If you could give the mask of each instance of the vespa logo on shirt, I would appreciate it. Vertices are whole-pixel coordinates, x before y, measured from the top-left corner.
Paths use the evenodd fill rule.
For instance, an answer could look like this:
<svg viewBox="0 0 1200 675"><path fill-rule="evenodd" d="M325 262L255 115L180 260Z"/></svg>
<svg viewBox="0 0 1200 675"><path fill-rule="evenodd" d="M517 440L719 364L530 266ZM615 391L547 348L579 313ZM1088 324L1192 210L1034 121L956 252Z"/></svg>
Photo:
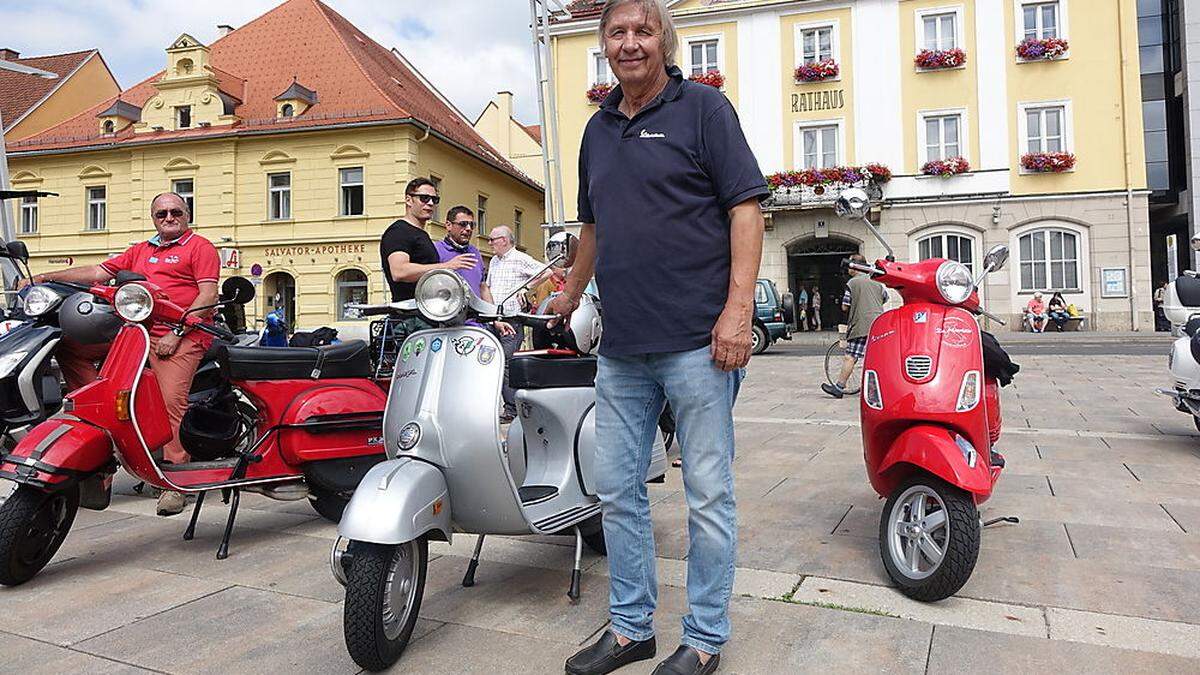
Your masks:
<svg viewBox="0 0 1200 675"><path fill-rule="evenodd" d="M640 133L639 138L644 139L665 139L666 137L665 133L655 132L650 132L643 128Z"/></svg>

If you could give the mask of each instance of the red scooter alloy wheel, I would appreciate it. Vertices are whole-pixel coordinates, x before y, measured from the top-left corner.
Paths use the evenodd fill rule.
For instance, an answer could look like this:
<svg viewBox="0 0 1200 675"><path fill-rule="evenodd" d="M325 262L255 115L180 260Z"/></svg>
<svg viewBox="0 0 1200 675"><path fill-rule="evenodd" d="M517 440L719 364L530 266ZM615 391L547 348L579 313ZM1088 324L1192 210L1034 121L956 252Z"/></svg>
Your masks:
<svg viewBox="0 0 1200 675"><path fill-rule="evenodd" d="M980 523L978 511L969 494L927 474L915 474L893 492L883 509L880 525L880 547L882 559L890 578L906 596L923 601L938 601L954 595L969 579L977 560L980 544Z"/></svg>

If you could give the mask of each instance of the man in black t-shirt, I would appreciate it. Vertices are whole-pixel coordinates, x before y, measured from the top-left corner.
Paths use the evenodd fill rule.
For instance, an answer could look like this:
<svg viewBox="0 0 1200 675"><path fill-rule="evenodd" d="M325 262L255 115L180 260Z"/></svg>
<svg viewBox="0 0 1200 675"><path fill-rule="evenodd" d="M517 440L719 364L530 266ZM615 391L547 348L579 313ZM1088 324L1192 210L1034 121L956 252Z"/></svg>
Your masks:
<svg viewBox="0 0 1200 675"><path fill-rule="evenodd" d="M472 268L478 263L475 257L469 254L460 255L443 263L439 261L439 255L425 228L440 200L436 187L428 178L415 178L407 184L405 197L406 213L404 217L392 223L382 235L380 244L381 264L390 288L392 301L408 300L414 297L416 283L424 273L437 269L458 270Z"/></svg>

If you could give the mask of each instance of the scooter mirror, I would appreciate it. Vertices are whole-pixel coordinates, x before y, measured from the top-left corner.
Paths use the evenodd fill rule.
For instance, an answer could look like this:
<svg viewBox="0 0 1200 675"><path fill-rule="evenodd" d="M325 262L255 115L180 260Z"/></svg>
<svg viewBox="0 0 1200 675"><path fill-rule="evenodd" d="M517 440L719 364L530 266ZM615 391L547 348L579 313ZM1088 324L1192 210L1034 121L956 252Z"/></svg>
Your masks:
<svg viewBox="0 0 1200 675"><path fill-rule="evenodd" d="M1004 267L1009 257L1009 250L1007 246L1003 244L997 244L990 249L985 256L984 261L984 268L993 271L998 271Z"/></svg>
<svg viewBox="0 0 1200 675"><path fill-rule="evenodd" d="M578 237L566 231L561 231L551 236L546 244L545 255L547 261L554 261L553 266L557 268L565 268L573 265L578 245Z"/></svg>
<svg viewBox="0 0 1200 675"><path fill-rule="evenodd" d="M225 303L245 304L254 299L255 291L253 283L242 277L230 277L223 282L221 289L221 301Z"/></svg>
<svg viewBox="0 0 1200 675"><path fill-rule="evenodd" d="M7 242L7 243L5 248L9 257L22 262L27 262L29 257L27 246L23 241L17 240Z"/></svg>
<svg viewBox="0 0 1200 675"><path fill-rule="evenodd" d="M870 199L866 191L860 188L848 188L841 192L835 203L835 211L838 216L847 220L860 220L866 217L870 209Z"/></svg>

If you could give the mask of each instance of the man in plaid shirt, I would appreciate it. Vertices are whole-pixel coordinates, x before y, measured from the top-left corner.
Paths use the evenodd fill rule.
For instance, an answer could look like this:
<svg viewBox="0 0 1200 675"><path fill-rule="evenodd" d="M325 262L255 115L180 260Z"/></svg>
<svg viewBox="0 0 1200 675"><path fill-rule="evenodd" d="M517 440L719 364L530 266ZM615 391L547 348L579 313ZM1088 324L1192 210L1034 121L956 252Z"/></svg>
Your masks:
<svg viewBox="0 0 1200 675"><path fill-rule="evenodd" d="M511 292L537 277L528 287L535 287L549 277L550 271L542 271L544 265L516 248L512 230L506 226L497 226L491 230L488 239L494 252L487 274L487 285L495 302L503 301L504 314L513 314L524 310L524 293L518 293L512 297L504 300ZM499 336L505 357L505 373L502 391L504 402L502 421L510 421L516 414L514 394L508 380L508 364L513 355L523 342L525 334L523 326L516 326L512 334Z"/></svg>

